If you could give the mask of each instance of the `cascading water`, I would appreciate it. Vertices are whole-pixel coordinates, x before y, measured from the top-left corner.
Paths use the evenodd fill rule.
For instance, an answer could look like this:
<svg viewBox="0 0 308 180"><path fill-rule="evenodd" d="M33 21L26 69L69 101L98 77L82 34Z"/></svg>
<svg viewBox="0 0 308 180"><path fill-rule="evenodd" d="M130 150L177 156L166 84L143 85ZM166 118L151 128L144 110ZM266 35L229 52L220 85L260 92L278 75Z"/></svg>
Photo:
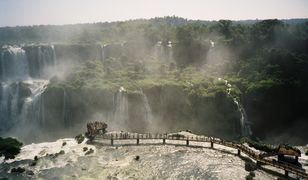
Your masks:
<svg viewBox="0 0 308 180"><path fill-rule="evenodd" d="M173 57L173 46L171 41L168 41L167 48L167 57L168 61L171 61Z"/></svg>
<svg viewBox="0 0 308 180"><path fill-rule="evenodd" d="M52 72L50 72L55 70L56 60L55 51L53 46L38 46L38 72L39 78L48 78L49 74L52 74Z"/></svg>
<svg viewBox="0 0 308 180"><path fill-rule="evenodd" d="M14 120L15 122L18 118L19 110L19 105L18 107L19 101L19 86L16 82L16 87L11 91L12 95L11 104L10 112L11 122L12 120L14 124L15 123Z"/></svg>
<svg viewBox="0 0 308 180"><path fill-rule="evenodd" d="M62 111L63 123L64 127L68 128L72 127L72 122L70 121L71 117L69 116L71 116L71 112L68 105L69 97L67 94L65 88L63 91L63 106Z"/></svg>
<svg viewBox="0 0 308 180"><path fill-rule="evenodd" d="M160 41L158 41L154 47L154 55L157 59L161 59L163 56L163 49L162 42Z"/></svg>
<svg viewBox="0 0 308 180"><path fill-rule="evenodd" d="M12 128L16 128L15 125L22 127L23 125L32 126L38 126L42 127L45 126L45 120L44 97L43 93L46 89L49 82L48 78L55 72L56 64L56 57L54 47L49 45L39 46L34 46L29 46L22 47L12 46L3 46L0 50L0 64L1 68L0 79L2 80L1 85L0 108L0 121L1 125L0 132L4 133Z"/></svg>
<svg viewBox="0 0 308 180"><path fill-rule="evenodd" d="M211 40L210 41L211 48L214 48L215 46L215 42Z"/></svg>
<svg viewBox="0 0 308 180"><path fill-rule="evenodd" d="M106 45L100 45L101 49L101 60L104 61L105 59L105 53Z"/></svg>
<svg viewBox="0 0 308 180"><path fill-rule="evenodd" d="M250 122L248 120L246 112L242 104L241 104L236 96L232 95L232 86L227 80L220 78L217 79L220 81L224 81L224 83L227 88L226 90L228 95L232 98L233 102L237 105L238 111L240 112L241 116L240 120L241 134L244 137L251 136L252 134L252 132L250 126Z"/></svg>
<svg viewBox="0 0 308 180"><path fill-rule="evenodd" d="M2 48L1 55L1 63L0 61L1 66L2 74L1 72L2 78L0 78L4 81L24 80L29 78L29 73L28 60L24 50L22 48L14 46L5 46Z"/></svg>
<svg viewBox="0 0 308 180"><path fill-rule="evenodd" d="M0 121L1 125L0 130L1 131L5 130L6 128L11 126L13 122L12 117L11 115L13 111L11 109L15 104L13 103L12 102L12 93L15 94L10 85L11 84L3 83L1 85L1 91L2 91L1 95L0 112ZM16 101L14 102L16 103ZM16 109L15 107L14 109Z"/></svg>
<svg viewBox="0 0 308 180"><path fill-rule="evenodd" d="M151 126L153 122L153 116L152 111L149 104L147 97L143 92L142 89L140 90L142 97L143 103L145 110L145 121L147 128L151 127Z"/></svg>
<svg viewBox="0 0 308 180"><path fill-rule="evenodd" d="M45 121L44 98L43 93L46 89L49 82L48 80L31 80L24 82L29 88L31 91L31 96L26 98L23 107L21 117L22 117L22 121L26 123L33 123L41 125L39 126L44 126L45 122Z"/></svg>
<svg viewBox="0 0 308 180"><path fill-rule="evenodd" d="M1 126L0 131L4 131L11 127L18 121L20 113L21 105L23 104L23 100L20 96L20 83L21 81L29 79L29 71L28 60L24 49L16 46L3 46L0 50L1 50L0 55L1 53L0 63L2 72L0 78L2 80L1 87L1 91L2 91L0 99L1 103L0 113L1 113L0 118Z"/></svg>
<svg viewBox="0 0 308 180"><path fill-rule="evenodd" d="M157 59L170 61L173 60L173 43L170 41L167 42L167 44L165 44L161 41L158 41L154 47L154 55Z"/></svg>
<svg viewBox="0 0 308 180"><path fill-rule="evenodd" d="M116 127L125 129L128 122L129 117L128 110L128 102L126 89L124 87L120 87L116 94L115 93L114 102L115 106L114 115L114 119L112 124Z"/></svg>

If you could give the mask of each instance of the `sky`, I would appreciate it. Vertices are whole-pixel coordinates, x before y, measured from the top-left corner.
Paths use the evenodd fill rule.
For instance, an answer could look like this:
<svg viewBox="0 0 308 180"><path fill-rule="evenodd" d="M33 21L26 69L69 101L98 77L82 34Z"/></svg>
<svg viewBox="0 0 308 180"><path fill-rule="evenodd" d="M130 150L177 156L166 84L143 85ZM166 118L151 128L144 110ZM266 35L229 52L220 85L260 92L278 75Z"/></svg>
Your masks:
<svg viewBox="0 0 308 180"><path fill-rule="evenodd" d="M132 19L160 17L173 15L189 19L210 20L229 19L234 20L257 19L263 19L276 18L280 19L301 18L308 18L308 0L0 0L0 26L44 25L49 24L56 24L54 25L67 24L84 23L120 21Z"/></svg>

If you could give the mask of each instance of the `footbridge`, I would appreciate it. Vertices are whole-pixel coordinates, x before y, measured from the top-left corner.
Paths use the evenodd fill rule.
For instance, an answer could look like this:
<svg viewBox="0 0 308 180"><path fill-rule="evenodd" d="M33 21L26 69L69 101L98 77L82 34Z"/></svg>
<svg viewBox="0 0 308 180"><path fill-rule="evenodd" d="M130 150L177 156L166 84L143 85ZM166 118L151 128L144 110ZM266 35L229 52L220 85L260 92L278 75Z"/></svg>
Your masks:
<svg viewBox="0 0 308 180"><path fill-rule="evenodd" d="M141 140L161 140L163 144L167 144L166 140L173 140L186 141L186 144L188 147L190 142L205 142L209 143L211 148L214 148L214 144L216 144L232 148L237 150L237 154L240 156L241 152L245 154L250 158L256 161L258 165L267 165L281 169L285 171L285 175L288 176L290 172L300 178L308 179L308 175L304 170L297 167L291 164L262 157L259 153L248 147L242 144L224 140L224 139L199 135L184 135L179 133L165 134L153 134L149 133L145 134L132 133L122 132L116 132L118 133L97 134L92 140L110 140L110 144L113 146L116 140L136 140L136 145L139 145Z"/></svg>

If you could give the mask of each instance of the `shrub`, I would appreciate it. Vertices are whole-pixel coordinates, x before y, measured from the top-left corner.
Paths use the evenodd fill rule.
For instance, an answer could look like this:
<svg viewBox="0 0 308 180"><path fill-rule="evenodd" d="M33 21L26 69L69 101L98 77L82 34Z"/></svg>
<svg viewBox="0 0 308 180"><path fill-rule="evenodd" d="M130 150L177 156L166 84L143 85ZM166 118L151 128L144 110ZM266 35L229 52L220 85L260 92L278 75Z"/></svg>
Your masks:
<svg viewBox="0 0 308 180"><path fill-rule="evenodd" d="M62 146L64 146L68 143L64 142L63 141Z"/></svg>
<svg viewBox="0 0 308 180"><path fill-rule="evenodd" d="M140 156L137 155L134 159L137 161L141 160L140 159Z"/></svg>
<svg viewBox="0 0 308 180"><path fill-rule="evenodd" d="M308 157L308 148L305 153L305 155L307 155Z"/></svg>
<svg viewBox="0 0 308 180"><path fill-rule="evenodd" d="M57 154L62 155L66 153L64 152L66 151L62 150Z"/></svg>
<svg viewBox="0 0 308 180"><path fill-rule="evenodd" d="M83 147L83 152L87 151L89 149L87 147Z"/></svg>
<svg viewBox="0 0 308 180"><path fill-rule="evenodd" d="M245 137L246 138L242 138L240 141L241 143L245 143L246 142L250 147L254 147L255 149L267 152L271 152L276 151L276 148L275 147L271 147L270 145L259 142L254 141L249 138Z"/></svg>
<svg viewBox="0 0 308 180"><path fill-rule="evenodd" d="M255 172L252 172L252 170L249 174L251 177L255 177Z"/></svg>
<svg viewBox="0 0 308 180"><path fill-rule="evenodd" d="M257 166L254 162L250 161L246 161L245 164L245 170L248 171L253 171L257 169Z"/></svg>
<svg viewBox="0 0 308 180"><path fill-rule="evenodd" d="M250 174L248 175L247 175L245 179L248 180L253 180L253 178Z"/></svg>
<svg viewBox="0 0 308 180"><path fill-rule="evenodd" d="M0 156L4 156L6 160L9 159L14 159L16 155L20 153L20 148L21 150L22 143L17 140L13 138L1 138L0 136Z"/></svg>
<svg viewBox="0 0 308 180"><path fill-rule="evenodd" d="M75 139L76 140L78 144L80 144L84 141L85 137L82 135L84 134L80 134L76 136Z"/></svg>
<svg viewBox="0 0 308 180"><path fill-rule="evenodd" d="M89 150L90 151L88 151L84 154L87 155L94 153L94 151L91 147Z"/></svg>

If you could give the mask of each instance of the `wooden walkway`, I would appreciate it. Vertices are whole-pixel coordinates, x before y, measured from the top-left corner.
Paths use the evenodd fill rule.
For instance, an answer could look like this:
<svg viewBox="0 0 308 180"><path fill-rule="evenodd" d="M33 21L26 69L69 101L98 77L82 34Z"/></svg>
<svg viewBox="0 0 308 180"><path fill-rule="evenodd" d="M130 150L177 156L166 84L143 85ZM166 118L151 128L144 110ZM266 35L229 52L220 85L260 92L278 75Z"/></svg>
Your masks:
<svg viewBox="0 0 308 180"><path fill-rule="evenodd" d="M238 156L242 152L252 159L256 161L258 165L262 164L272 166L284 170L287 177L289 173L295 174L298 177L308 179L308 174L302 169L300 169L295 166L288 163L281 162L271 159L267 159L263 158L256 152L244 145L228 141L218 138L210 137L201 135L187 136L180 134L175 133L171 134L142 134L134 133L118 132L120 133L100 134L95 136L94 140L98 139L109 140L113 146L115 140L136 140L136 144L139 146L140 140L162 140L163 144L166 144L166 140L177 140L186 141L186 145L189 146L189 142L205 142L210 143L212 149L214 146L214 144L217 144L236 149L238 150Z"/></svg>

